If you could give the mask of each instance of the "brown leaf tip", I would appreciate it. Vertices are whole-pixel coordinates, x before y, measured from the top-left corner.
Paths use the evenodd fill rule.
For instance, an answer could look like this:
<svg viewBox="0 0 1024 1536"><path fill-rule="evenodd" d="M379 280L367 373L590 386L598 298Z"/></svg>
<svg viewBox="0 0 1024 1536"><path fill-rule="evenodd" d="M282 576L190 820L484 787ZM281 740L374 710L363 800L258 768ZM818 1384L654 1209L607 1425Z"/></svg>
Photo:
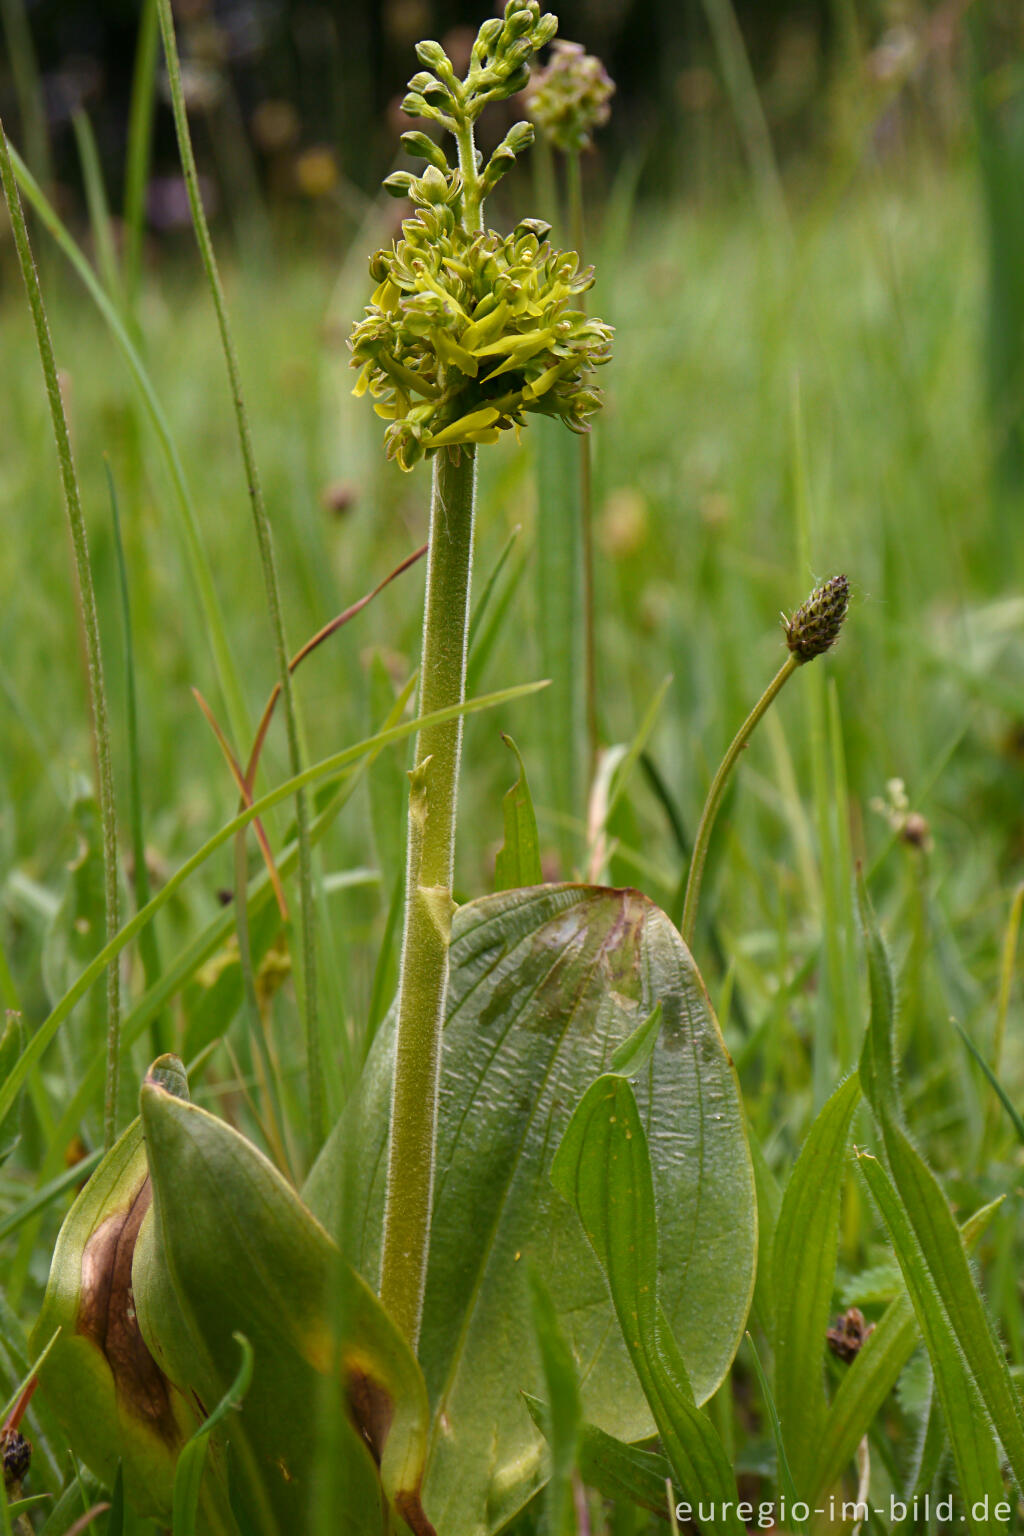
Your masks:
<svg viewBox="0 0 1024 1536"><path fill-rule="evenodd" d="M824 653L834 645L847 614L849 602L849 583L846 575L837 575L815 589L808 598L784 624L787 646L800 662L804 663Z"/></svg>

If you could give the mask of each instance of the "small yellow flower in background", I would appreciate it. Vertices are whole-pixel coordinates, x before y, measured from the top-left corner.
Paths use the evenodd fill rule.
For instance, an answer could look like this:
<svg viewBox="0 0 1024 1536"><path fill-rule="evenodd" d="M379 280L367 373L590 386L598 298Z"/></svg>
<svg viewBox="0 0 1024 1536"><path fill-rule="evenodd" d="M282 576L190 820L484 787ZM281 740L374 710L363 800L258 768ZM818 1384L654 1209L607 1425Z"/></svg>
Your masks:
<svg viewBox="0 0 1024 1536"><path fill-rule="evenodd" d="M294 167L296 184L301 194L313 200L328 196L337 186L339 175L337 162L334 152L326 146L314 146L305 150L297 156Z"/></svg>

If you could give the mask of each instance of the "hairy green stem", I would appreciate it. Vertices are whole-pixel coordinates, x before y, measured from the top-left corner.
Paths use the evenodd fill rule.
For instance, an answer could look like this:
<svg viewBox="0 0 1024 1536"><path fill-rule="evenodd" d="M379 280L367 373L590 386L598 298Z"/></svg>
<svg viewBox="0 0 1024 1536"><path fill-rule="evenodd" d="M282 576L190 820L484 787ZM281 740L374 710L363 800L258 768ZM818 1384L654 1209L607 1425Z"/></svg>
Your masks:
<svg viewBox="0 0 1024 1536"><path fill-rule="evenodd" d="M468 120L460 123L455 130L460 170L463 182L463 215L465 227L473 233L483 230L483 201L480 194L480 183L477 167L475 142L472 125Z"/></svg>
<svg viewBox="0 0 1024 1536"><path fill-rule="evenodd" d="M704 869L713 828L730 775L755 728L789 678L802 662L791 652L734 737L715 775L707 796L695 838L687 883L680 929L683 939L689 947L692 943Z"/></svg>
<svg viewBox="0 0 1024 1536"><path fill-rule="evenodd" d="M284 710L291 772L294 777L303 770L300 739L269 519L267 515L241 383L240 370L227 315L227 308L201 196L187 115L170 0L157 0L179 147L197 241L212 296L229 377L273 635ZM306 1043L310 1135L314 1156L322 1144L326 1131L318 1015L313 883L308 801L304 790L296 793L296 817L299 858L300 916L305 1039Z"/></svg>
<svg viewBox="0 0 1024 1536"><path fill-rule="evenodd" d="M4 128L0 122L0 176L10 216L18 258L34 324L55 439L74 554L86 648L92 722L95 745L103 848L106 946L116 938L120 924L117 855L116 813L107 704L103 675L100 635L84 515L55 357L38 278ZM120 1054L120 976L116 960L107 967L107 1064L104 1109L104 1143L108 1150L115 1138Z"/></svg>
<svg viewBox="0 0 1024 1536"><path fill-rule="evenodd" d="M419 1332L426 1274L432 1201L442 1032L448 978L457 792L462 723L460 718L424 727L418 734L410 779L405 918L398 1001L397 1035L380 1292L385 1307L415 1348ZM475 453L455 448L435 455L422 651L419 716L461 704L464 695L469 618L476 480Z"/></svg>

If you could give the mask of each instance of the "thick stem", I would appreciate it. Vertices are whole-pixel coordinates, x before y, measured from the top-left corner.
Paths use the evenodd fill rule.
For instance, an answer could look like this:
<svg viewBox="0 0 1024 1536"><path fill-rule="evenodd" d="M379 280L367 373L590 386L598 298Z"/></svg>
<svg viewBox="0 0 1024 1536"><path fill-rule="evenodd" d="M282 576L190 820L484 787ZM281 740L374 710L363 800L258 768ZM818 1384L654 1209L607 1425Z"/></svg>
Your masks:
<svg viewBox="0 0 1024 1536"><path fill-rule="evenodd" d="M703 874L712 831L731 772L758 723L792 674L801 663L798 657L791 652L736 734L717 771L707 796L695 839L687 883L680 931L687 946L692 944Z"/></svg>
<svg viewBox="0 0 1024 1536"><path fill-rule="evenodd" d="M463 183L463 217L466 228L471 232L480 232L483 228L483 201L480 194L480 184L477 168L475 142L472 123L466 120L459 124L455 131L460 167Z"/></svg>
<svg viewBox="0 0 1024 1536"><path fill-rule="evenodd" d="M421 729L417 738L409 804L405 919L398 1003L397 1036L381 1277L381 1300L414 1348L418 1338L426 1273L432 1200L442 1031L448 976L458 772L462 729L461 717ZM475 454L445 449L435 457L420 682L419 716L461 704L464 698L476 482Z"/></svg>

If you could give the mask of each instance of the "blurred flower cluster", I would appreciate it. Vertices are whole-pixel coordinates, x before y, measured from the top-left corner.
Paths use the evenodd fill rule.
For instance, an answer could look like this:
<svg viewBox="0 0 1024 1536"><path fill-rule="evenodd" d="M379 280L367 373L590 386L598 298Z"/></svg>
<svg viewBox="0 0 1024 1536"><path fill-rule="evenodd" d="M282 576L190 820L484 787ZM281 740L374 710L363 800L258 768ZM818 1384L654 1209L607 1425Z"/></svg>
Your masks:
<svg viewBox="0 0 1024 1536"><path fill-rule="evenodd" d="M586 53L582 45L558 39L553 45L550 63L535 72L527 88L527 109L531 118L554 147L565 153L581 152L591 147L593 131L607 122L610 115L610 99L616 88L600 59Z"/></svg>

